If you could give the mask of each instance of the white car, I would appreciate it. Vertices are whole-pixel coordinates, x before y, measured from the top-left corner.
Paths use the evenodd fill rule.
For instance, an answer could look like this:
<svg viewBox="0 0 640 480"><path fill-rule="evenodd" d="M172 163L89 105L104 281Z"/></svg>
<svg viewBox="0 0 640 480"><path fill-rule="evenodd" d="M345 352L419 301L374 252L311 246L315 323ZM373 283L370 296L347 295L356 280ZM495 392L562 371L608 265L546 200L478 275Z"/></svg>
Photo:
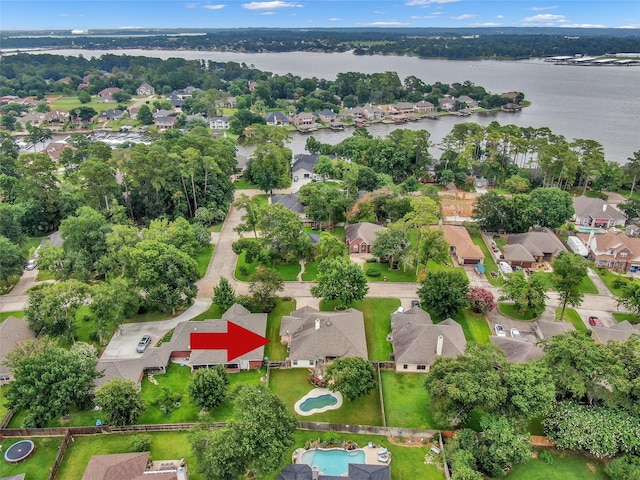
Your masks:
<svg viewBox="0 0 640 480"><path fill-rule="evenodd" d="M510 329L511 337L514 338L522 338L522 337L518 329L516 328L512 328Z"/></svg>
<svg viewBox="0 0 640 480"><path fill-rule="evenodd" d="M27 271L34 270L37 266L37 260L35 259L29 259L25 266L25 270L29 270Z"/></svg>
<svg viewBox="0 0 640 480"><path fill-rule="evenodd" d="M497 336L502 337L506 337L506 332L502 324L496 324L495 327L495 332Z"/></svg>
<svg viewBox="0 0 640 480"><path fill-rule="evenodd" d="M501 272L507 274L513 273L513 270L510 264L504 261L500 261L498 266Z"/></svg>

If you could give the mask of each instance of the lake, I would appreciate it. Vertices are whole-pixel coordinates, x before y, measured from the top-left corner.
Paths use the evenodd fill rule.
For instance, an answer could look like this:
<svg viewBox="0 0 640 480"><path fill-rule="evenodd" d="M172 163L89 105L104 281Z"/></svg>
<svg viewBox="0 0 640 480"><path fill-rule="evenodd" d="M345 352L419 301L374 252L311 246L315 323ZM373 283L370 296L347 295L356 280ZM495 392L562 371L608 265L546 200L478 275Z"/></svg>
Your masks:
<svg viewBox="0 0 640 480"><path fill-rule="evenodd" d="M317 53L299 52L254 54L226 52L143 50L69 50L32 52L91 57L98 57L106 53L165 58L176 57L226 62L233 61L278 74L290 73L303 77L334 79L338 73L352 71L367 73L395 71L402 80L411 75L421 78L426 83L442 82L447 83L470 81L494 93L521 90L533 104L518 113L499 112L468 117L445 117L438 121L424 120L403 125L399 128L424 129L430 132L432 141L438 144L457 122L474 122L484 126L495 120L503 124L514 124L524 127L549 127L554 133L563 135L569 140L579 138L596 140L604 146L606 159L622 163L640 148L640 67L555 65L536 59L518 61L468 60L455 61L393 56L356 56L350 53ZM317 131L312 134L323 143L335 144L351 134L351 130L341 131ZM372 135L382 136L399 126L382 124L370 127ZM290 147L296 153L303 153L306 136L294 134L294 140Z"/></svg>

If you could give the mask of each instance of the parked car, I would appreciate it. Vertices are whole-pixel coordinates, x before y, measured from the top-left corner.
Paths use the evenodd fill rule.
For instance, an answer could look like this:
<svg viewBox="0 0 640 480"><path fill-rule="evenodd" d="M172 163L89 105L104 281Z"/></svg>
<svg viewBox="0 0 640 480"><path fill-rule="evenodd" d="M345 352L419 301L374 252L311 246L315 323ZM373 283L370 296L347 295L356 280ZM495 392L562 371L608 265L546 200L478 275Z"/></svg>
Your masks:
<svg viewBox="0 0 640 480"><path fill-rule="evenodd" d="M411 301L411 307L421 307L421 304L419 300L415 300L415 299Z"/></svg>
<svg viewBox="0 0 640 480"><path fill-rule="evenodd" d="M149 335L144 335L139 342L137 346L136 350L138 353L142 353L146 350L149 345L151 341L151 336Z"/></svg>
<svg viewBox="0 0 640 480"><path fill-rule="evenodd" d="M28 271L35 269L37 266L37 260L35 259L29 259L25 266L25 270L29 270Z"/></svg>
<svg viewBox="0 0 640 480"><path fill-rule="evenodd" d="M405 310L404 307L400 306L400 308L399 306L395 313L400 313L400 314L404 313Z"/></svg>
<svg viewBox="0 0 640 480"><path fill-rule="evenodd" d="M588 319L589 324L592 326L598 327L602 327L604 326L602 321L597 317L593 316L590 316Z"/></svg>
<svg viewBox="0 0 640 480"><path fill-rule="evenodd" d="M510 329L511 337L514 338L522 338L522 337L518 329L516 328L512 328Z"/></svg>
<svg viewBox="0 0 640 480"><path fill-rule="evenodd" d="M506 332L502 324L496 324L495 327L495 331L496 335L502 337L506 337Z"/></svg>

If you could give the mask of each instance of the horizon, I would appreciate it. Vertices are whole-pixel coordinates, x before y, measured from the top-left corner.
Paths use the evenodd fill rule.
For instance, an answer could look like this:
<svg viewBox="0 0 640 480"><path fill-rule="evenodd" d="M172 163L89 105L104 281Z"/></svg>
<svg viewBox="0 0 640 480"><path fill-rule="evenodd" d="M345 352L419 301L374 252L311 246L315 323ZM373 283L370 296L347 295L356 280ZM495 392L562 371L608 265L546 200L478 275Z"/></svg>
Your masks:
<svg viewBox="0 0 640 480"><path fill-rule="evenodd" d="M129 2L122 0L86 0L82 2L74 0L49 1L43 0L1 0L0 5L0 31L114 30L163 29L307 28L425 28L538 27L640 29L640 10L635 0L620 0L609 2L561 0L557 1L515 0L481 1L473 0L403 0L398 2L353 0L259 1L237 0L192 1L188 0L140 0Z"/></svg>

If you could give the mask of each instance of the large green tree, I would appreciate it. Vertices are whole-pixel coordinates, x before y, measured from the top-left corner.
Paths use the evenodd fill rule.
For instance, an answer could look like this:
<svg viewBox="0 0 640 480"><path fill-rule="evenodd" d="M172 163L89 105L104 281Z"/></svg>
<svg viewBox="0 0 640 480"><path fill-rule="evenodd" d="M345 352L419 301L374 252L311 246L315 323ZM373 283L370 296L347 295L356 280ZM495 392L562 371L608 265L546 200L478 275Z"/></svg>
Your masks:
<svg viewBox="0 0 640 480"><path fill-rule="evenodd" d="M103 282L97 283L89 288L89 292L91 299L90 308L96 319L96 328L99 344L104 345L110 334L123 324L127 318L137 313L139 306L141 300L136 290L128 279L120 277L115 277Z"/></svg>
<svg viewBox="0 0 640 480"><path fill-rule="evenodd" d="M249 290L253 297L255 309L264 312L269 312L275 308L276 302L276 293L284 290L284 286L281 275L277 270L260 266L253 275L249 286Z"/></svg>
<svg viewBox="0 0 640 480"><path fill-rule="evenodd" d="M640 317L640 282L631 282L625 284L621 290L621 294L617 297L619 305L622 305L635 315Z"/></svg>
<svg viewBox="0 0 640 480"><path fill-rule="evenodd" d="M326 232L322 232L320 235L320 242L314 246L315 252L315 261L319 263L326 259L344 258L348 258L348 248L346 244L333 234Z"/></svg>
<svg viewBox="0 0 640 480"><path fill-rule="evenodd" d="M376 238L371 248L371 253L383 261L389 263L389 269L393 269L397 268L399 262L402 257L408 253L410 246L408 235L405 230L399 227L393 227L383 230L376 233Z"/></svg>
<svg viewBox="0 0 640 480"><path fill-rule="evenodd" d="M332 391L338 391L347 399L351 401L368 394L377 386L375 370L368 360L358 357L344 357L335 359L327 368L326 373L326 378Z"/></svg>
<svg viewBox="0 0 640 480"><path fill-rule="evenodd" d="M25 261L26 260L19 246L10 241L9 239L3 236L0 236L0 250L2 254L0 257L0 280L7 281L10 276L21 274L23 270Z"/></svg>
<svg viewBox="0 0 640 480"><path fill-rule="evenodd" d="M284 261L293 262L297 261L301 258L310 256L311 250L310 238L303 232L302 227L301 220L298 214L290 210L282 204L270 204L263 212L258 224L258 227L261 232L264 243L269 255L273 261Z"/></svg>
<svg viewBox="0 0 640 480"><path fill-rule="evenodd" d="M145 404L141 397L140 391L133 381L120 378L114 378L96 390L94 403L100 407L103 422L108 425L121 426L131 424L145 411Z"/></svg>
<svg viewBox="0 0 640 480"><path fill-rule="evenodd" d="M264 210L264 206L259 196L249 197L247 194L243 193L235 200L234 205L236 208L244 210L245 213L241 216L241 222L235 228L236 231L240 233L252 231L256 240L258 239L257 229Z"/></svg>
<svg viewBox="0 0 640 480"><path fill-rule="evenodd" d="M223 313L227 311L236 301L235 292L231 285L226 277L221 277L217 286L215 286L213 290L213 294L212 303L218 307L219 311Z"/></svg>
<svg viewBox="0 0 640 480"><path fill-rule="evenodd" d="M566 252L561 252L553 263L553 280L556 288L560 295L560 300L562 308L560 320L563 320L565 311L567 304L574 306L580 305L584 297L584 294L579 286L587 275L588 271L588 265L584 257L577 254Z"/></svg>
<svg viewBox="0 0 640 480"><path fill-rule="evenodd" d="M214 368L205 368L197 370L192 376L189 382L188 389L192 402L200 407L210 411L218 407L224 400L226 396L229 380L224 365L219 365Z"/></svg>
<svg viewBox="0 0 640 480"><path fill-rule="evenodd" d="M325 301L338 300L338 306L342 308L350 306L354 301L361 300L365 297L369 289L363 269L358 265L352 262L348 259L340 258L334 259L325 259L319 264L318 269L317 284L311 287L311 293L314 297L324 299Z"/></svg>
<svg viewBox="0 0 640 480"><path fill-rule="evenodd" d="M259 188L268 194L272 194L274 189L281 188L288 188L291 184L291 163L292 153L290 149L271 143L258 146L251 157L248 168L248 172L251 179Z"/></svg>
<svg viewBox="0 0 640 480"><path fill-rule="evenodd" d="M459 311L468 306L467 296L469 288L469 281L465 273L457 270L442 270L428 273L417 292L424 307L438 317L443 318L447 318L456 315Z"/></svg>
<svg viewBox="0 0 640 480"><path fill-rule="evenodd" d="M573 199L569 193L558 188L539 188L532 191L529 196L531 205L535 211L534 216L534 224L543 227L548 227L554 229L559 227L569 220L574 214Z"/></svg>
<svg viewBox="0 0 640 480"><path fill-rule="evenodd" d="M536 273L528 277L521 271L517 271L505 279L503 286L501 287L502 293L500 300L505 300L513 302L515 308L518 313L523 314L529 310L535 316L539 316L544 310L546 306L546 285L542 276Z"/></svg>

